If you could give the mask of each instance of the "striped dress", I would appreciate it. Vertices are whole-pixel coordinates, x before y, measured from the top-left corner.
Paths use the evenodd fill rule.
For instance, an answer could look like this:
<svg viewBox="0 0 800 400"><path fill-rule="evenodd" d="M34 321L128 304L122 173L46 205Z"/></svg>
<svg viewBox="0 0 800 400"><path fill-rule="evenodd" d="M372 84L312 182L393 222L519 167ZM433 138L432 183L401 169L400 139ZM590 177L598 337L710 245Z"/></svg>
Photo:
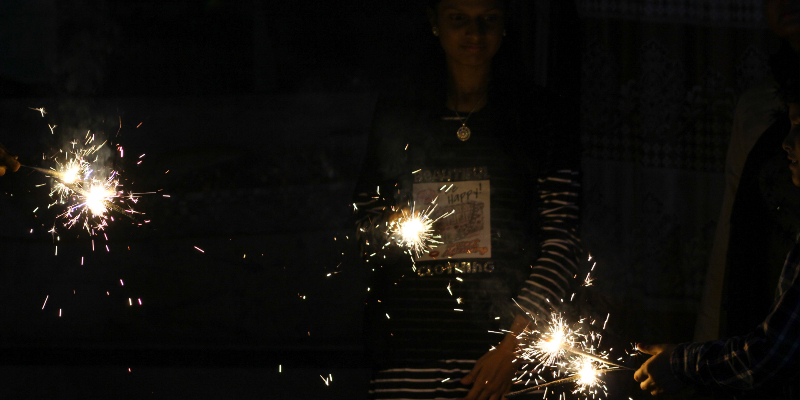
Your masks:
<svg viewBox="0 0 800 400"><path fill-rule="evenodd" d="M465 397L470 389L458 381L470 371L477 360L504 337L500 329L507 328L516 315L527 312L547 315L567 293L577 271L578 243L579 148L575 134L558 129L557 112L541 98L522 111L494 98L509 98L493 93L489 106L472 114L466 122L472 133L467 141L458 140L456 130L463 124L450 109L415 106L401 100L378 105L356 198L359 230L364 247L365 267L373 271L367 303L366 339L377 371L369 394L376 399L424 399ZM432 210L432 219L447 213L433 226L441 242L425 255L413 258L386 244L386 224L395 209Z"/></svg>

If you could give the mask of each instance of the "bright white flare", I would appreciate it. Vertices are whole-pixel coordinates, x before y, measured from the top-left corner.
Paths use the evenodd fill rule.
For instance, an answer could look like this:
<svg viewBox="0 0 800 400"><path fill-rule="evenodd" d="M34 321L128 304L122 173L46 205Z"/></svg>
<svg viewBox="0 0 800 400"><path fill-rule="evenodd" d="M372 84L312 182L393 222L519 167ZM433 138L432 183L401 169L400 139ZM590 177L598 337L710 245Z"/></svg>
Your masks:
<svg viewBox="0 0 800 400"><path fill-rule="evenodd" d="M577 383L581 392L592 387L597 386L600 381L599 378L600 373L599 372L595 365L595 361L585 357L580 357L573 361L573 367L578 378Z"/></svg>
<svg viewBox="0 0 800 400"><path fill-rule="evenodd" d="M443 242L436 240L441 237L436 235L433 226L437 221L454 213L454 211L443 214L435 218L431 218L431 215L436 208L435 199L433 204L421 212L416 210L413 205L410 211L402 210L399 217L389 225L388 233L400 247L406 249L411 252L418 258L423 254L429 252L432 247Z"/></svg>
<svg viewBox="0 0 800 400"><path fill-rule="evenodd" d="M566 354L565 348L571 347L575 339L576 333L570 329L562 315L558 314L552 314L548 328L540 336L529 351L527 358L538 359L542 365L551 366L559 362L562 357Z"/></svg>
<svg viewBox="0 0 800 400"><path fill-rule="evenodd" d="M96 216L103 216L108 211L107 202L109 202L116 196L116 192L112 188L102 184L95 183L91 187L87 193L86 192L85 201L86 207Z"/></svg>

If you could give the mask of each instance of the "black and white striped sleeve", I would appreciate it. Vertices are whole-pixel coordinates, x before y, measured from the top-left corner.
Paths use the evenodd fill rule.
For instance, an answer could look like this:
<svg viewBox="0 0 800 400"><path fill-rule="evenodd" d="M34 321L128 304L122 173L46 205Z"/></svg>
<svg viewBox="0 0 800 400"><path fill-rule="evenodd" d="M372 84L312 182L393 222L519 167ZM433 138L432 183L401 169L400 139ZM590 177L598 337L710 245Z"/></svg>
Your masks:
<svg viewBox="0 0 800 400"><path fill-rule="evenodd" d="M538 195L540 199L539 213L540 247L540 256L532 266L531 274L525 282L516 300L519 305L535 314L548 315L567 293L578 270L578 259L580 251L578 234L579 222L579 203L580 183L579 172L564 168L538 180Z"/></svg>

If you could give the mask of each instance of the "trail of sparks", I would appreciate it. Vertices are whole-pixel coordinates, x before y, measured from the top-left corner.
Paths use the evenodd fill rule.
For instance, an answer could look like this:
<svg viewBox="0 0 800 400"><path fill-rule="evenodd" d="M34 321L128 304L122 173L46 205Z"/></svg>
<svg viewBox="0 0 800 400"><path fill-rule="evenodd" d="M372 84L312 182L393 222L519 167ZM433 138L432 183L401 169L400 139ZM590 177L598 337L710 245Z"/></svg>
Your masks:
<svg viewBox="0 0 800 400"><path fill-rule="evenodd" d="M618 371L622 371L624 370L614 368L608 369L587 369L581 374L577 374L567 377L537 385L506 394L507 397L517 396L526 393L537 390L572 382L580 383L583 380L587 380L586 375L594 375L595 380L599 376L611 372ZM590 381L593 378L589 377Z"/></svg>
<svg viewBox="0 0 800 400"><path fill-rule="evenodd" d="M120 186L118 171L111 170L106 177L101 177L101 173L92 167L98 160L97 153L107 142L94 145L95 136L88 130L82 143L72 141L69 148L61 150L52 158L56 165L51 169L28 167L52 177L56 180L49 195L54 199L48 208L58 204L65 206L65 210L56 217L64 220L63 225L68 229L80 224L91 234L104 229L113 218L109 215L109 211L113 210L135 221L132 215L134 211L127 205L127 201L136 202L139 196L118 190ZM125 205L128 209L118 206L117 202ZM51 232L55 235L55 224Z"/></svg>
<svg viewBox="0 0 800 400"><path fill-rule="evenodd" d="M570 324L562 313L553 312L544 322L543 326L533 318L533 327L527 328L516 337L522 341L518 353L518 362L525 364L520 369L521 373L514 378L514 382L535 382L534 386L507 394L512 396L544 388L546 399L549 387L568 383L576 383L570 393L593 398L608 395L607 388L600 378L603 374L613 371L633 371L634 369L609 361L608 351L600 350L601 334L588 326L594 325L595 319L582 318L575 324ZM554 381L548 382L540 375L546 370L552 373ZM590 286L593 280L588 273L581 286ZM606 328L610 314L605 317L602 330ZM561 392L559 399L567 396L569 392ZM597 263L591 266L592 272ZM582 331L583 325L588 330ZM574 293L570 299L574 298Z"/></svg>

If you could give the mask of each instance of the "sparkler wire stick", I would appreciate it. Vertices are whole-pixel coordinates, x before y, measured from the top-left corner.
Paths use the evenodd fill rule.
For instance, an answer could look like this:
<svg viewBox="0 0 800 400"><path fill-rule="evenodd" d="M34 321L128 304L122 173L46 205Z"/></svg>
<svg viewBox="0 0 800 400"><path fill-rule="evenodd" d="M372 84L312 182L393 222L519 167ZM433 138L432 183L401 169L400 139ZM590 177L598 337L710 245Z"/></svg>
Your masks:
<svg viewBox="0 0 800 400"><path fill-rule="evenodd" d="M582 377L579 375L575 375L568 377L549 382L534 386L524 389L506 394L507 397L513 396L517 396L531 391L570 382L579 381ZM617 368L610 369L597 370L597 374L604 374L610 372L624 370Z"/></svg>
<svg viewBox="0 0 800 400"><path fill-rule="evenodd" d="M65 179L65 175L64 173L49 169L34 167L22 164L19 166L28 168L56 178L63 181Z"/></svg>
<svg viewBox="0 0 800 400"><path fill-rule="evenodd" d="M566 345L562 345L561 348L568 352L588 358L603 364L611 365L619 369L635 371L635 369L614 363L607 360L594 355Z"/></svg>

